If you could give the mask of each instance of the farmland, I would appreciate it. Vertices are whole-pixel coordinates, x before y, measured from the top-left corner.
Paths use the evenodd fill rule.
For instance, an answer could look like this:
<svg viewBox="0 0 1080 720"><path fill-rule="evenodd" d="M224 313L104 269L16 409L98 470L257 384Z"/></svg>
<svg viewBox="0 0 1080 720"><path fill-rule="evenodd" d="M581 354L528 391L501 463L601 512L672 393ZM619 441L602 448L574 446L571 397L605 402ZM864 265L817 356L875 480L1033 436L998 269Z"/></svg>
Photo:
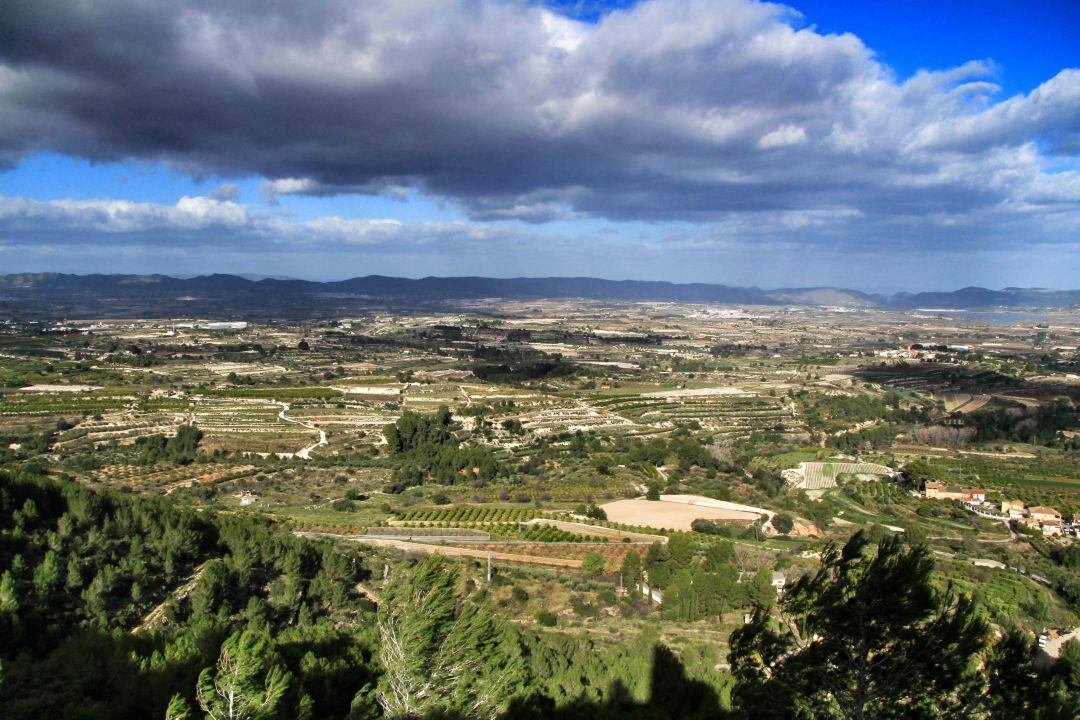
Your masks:
<svg viewBox="0 0 1080 720"><path fill-rule="evenodd" d="M636 499L619 500L602 506L608 518L614 522L639 526L675 530L690 531L694 520L701 519L751 523L760 517L757 513L747 510L710 506L707 498L695 498L690 502L681 502L666 500L662 496L659 501Z"/></svg>
<svg viewBox="0 0 1080 720"><path fill-rule="evenodd" d="M477 583L485 583L489 556L493 564L492 595L501 613L524 625L555 622L555 630L610 643L610 634L648 625L689 654L701 651L700 636L722 645L751 603L774 599L773 572L793 581L813 568L827 548L861 529L877 541L897 533L930 546L943 577L976 596L994 622L1015 621L1029 630L1078 620L1073 572L1057 561L1071 538L1036 535L972 513L955 503L921 498L914 477L985 489L991 498L1051 507L1067 516L1080 510L1076 402L1079 383L1068 376L1073 358L1035 343L1076 346L1080 326L1057 315L1050 330L965 324L957 319L888 312L763 308L748 312L706 306L537 300L401 312L383 309L328 321L257 323L227 333L148 318L49 336L6 335L0 395L0 449L6 462L107 492L164 497L182 507L258 520L300 537L370 554L368 562L381 573L409 559L442 553L459 559ZM1007 349L894 359L902 333L978 349L987 341ZM625 585L637 566L654 594L634 595ZM714 574L688 583L687 567ZM692 588L724 587L722 598ZM367 588L381 593L378 577Z"/></svg>

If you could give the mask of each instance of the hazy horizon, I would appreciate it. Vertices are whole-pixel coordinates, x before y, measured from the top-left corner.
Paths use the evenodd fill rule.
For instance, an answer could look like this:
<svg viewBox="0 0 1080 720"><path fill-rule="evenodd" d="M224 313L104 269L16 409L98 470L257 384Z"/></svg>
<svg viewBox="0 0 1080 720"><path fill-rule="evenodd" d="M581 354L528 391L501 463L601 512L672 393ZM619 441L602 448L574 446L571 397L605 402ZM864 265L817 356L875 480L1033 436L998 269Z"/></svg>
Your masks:
<svg viewBox="0 0 1080 720"><path fill-rule="evenodd" d="M259 273L218 271L193 273L148 272L114 273L106 271L92 272L65 272L50 270L25 270L0 273L0 275L47 274L53 273L78 276L99 275L163 276L181 280L187 280L214 275L228 275L254 282L269 279L273 280L328 283L341 282L375 276L409 280L474 278L484 280L582 279L615 282L665 282L677 285L698 284L753 289L769 292L784 290L828 289L847 290L885 296L890 296L902 293L947 293L974 287L998 291L1011 288L1029 290L1073 291L1080 290L1080 286L1065 286L1061 287L1009 285L993 286L969 285L963 286L930 288L915 290L903 287L895 288L864 288L853 285L835 285L809 284L774 286L746 285L708 281L686 281L633 277L607 277L596 275L434 275L390 275L374 272L357 275L331 276L323 278L302 276L274 275Z"/></svg>

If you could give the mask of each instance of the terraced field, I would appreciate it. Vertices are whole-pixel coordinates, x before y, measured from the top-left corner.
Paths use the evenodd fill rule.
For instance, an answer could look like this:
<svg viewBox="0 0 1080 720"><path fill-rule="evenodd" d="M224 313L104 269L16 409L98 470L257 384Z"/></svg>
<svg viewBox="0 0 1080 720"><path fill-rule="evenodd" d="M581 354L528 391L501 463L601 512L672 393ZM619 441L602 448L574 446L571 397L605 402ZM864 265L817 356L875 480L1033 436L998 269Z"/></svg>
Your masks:
<svg viewBox="0 0 1080 720"><path fill-rule="evenodd" d="M342 408L335 405L290 405L289 416L328 429L351 430L379 434L385 425L394 422L400 414L387 410L383 406L371 403L346 402Z"/></svg>
<svg viewBox="0 0 1080 720"><path fill-rule="evenodd" d="M806 429L801 419L793 414L793 410L780 399L764 395L742 394L714 394L671 397L651 397L647 395L607 399L594 403L595 407L618 415L635 424L659 426L667 428L696 421L704 428L715 432L724 437L736 438L748 436L752 432L774 432L784 434L802 433Z"/></svg>
<svg viewBox="0 0 1080 720"><path fill-rule="evenodd" d="M954 365L931 363L923 363L916 365L895 365L866 368L857 371L856 376L865 381L879 384L886 387L921 392L934 395L985 394L989 391L1001 391L1018 385L1015 380L989 369Z"/></svg>
<svg viewBox="0 0 1080 720"><path fill-rule="evenodd" d="M0 415L9 416L65 416L101 414L122 409L134 400L133 396L103 392L85 393L17 393L0 393Z"/></svg>
<svg viewBox="0 0 1080 720"><path fill-rule="evenodd" d="M279 415L283 404L261 399L239 399L205 398L197 403L194 412L194 423L206 434L203 443L210 449L221 447L232 450L255 452L294 452L318 440L318 434L300 425L283 420Z"/></svg>
<svg viewBox="0 0 1080 720"><path fill-rule="evenodd" d="M607 408L589 404L583 401L569 401L556 406L545 407L537 411L523 415L521 421L524 428L542 436L562 432L598 432L636 434L649 430L632 420Z"/></svg>
<svg viewBox="0 0 1080 720"><path fill-rule="evenodd" d="M128 487L144 491L160 491L168 494L180 487L188 487L201 484L210 484L247 475L256 470L253 465L201 464L180 467L172 467L161 465L148 466L124 465L108 465L91 472L89 476L92 481L113 487Z"/></svg>
<svg viewBox="0 0 1080 720"><path fill-rule="evenodd" d="M190 415L186 413L155 413L134 415L121 412L106 414L99 420L88 419L80 423L74 428L61 433L54 444L54 448L74 449L84 445L95 445L116 441L122 444L134 442L137 438L158 434L174 434L179 426L189 421Z"/></svg>
<svg viewBox="0 0 1080 720"><path fill-rule="evenodd" d="M797 468L782 471L783 477L794 487L806 490L817 490L836 487L838 478L843 475L864 476L871 478L877 478L890 475L894 472L888 467L872 463L844 462L801 462Z"/></svg>

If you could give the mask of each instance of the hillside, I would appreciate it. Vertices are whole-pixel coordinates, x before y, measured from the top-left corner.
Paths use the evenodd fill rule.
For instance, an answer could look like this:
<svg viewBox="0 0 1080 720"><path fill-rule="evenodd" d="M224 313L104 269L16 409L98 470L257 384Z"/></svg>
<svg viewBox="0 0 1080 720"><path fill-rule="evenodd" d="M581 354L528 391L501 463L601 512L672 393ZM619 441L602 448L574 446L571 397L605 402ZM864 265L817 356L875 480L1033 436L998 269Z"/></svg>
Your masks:
<svg viewBox="0 0 1080 720"><path fill-rule="evenodd" d="M619 301L663 301L772 306L783 305L953 309L1074 307L1080 305L1080 291L1010 288L999 290L972 287L950 292L902 293L889 297L847 289L825 287L766 290L704 283L683 284L657 281L611 280L584 277L548 278L429 277L412 279L373 275L331 282L267 278L253 281L237 275L215 274L183 279L162 275L81 275L44 273L0 275L0 307L12 313L63 315L69 317L87 317L107 312L112 316L156 314L228 314L250 316L310 317L376 305L414 307L449 301L472 301L486 299L585 299Z"/></svg>

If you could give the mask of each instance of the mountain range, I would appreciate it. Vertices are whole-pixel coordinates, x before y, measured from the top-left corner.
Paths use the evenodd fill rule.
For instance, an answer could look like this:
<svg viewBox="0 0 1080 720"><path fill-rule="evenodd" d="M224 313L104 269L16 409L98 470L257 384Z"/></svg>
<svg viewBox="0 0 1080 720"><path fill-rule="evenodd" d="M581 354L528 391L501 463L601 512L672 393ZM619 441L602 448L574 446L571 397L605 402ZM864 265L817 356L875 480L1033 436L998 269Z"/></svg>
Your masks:
<svg viewBox="0 0 1080 720"><path fill-rule="evenodd" d="M617 301L664 301L776 306L787 305L896 309L1080 308L1080 291L1011 287L998 290L975 287L943 292L876 294L835 287L814 287L767 290L718 284L628 280L618 281L585 277L547 278L430 277L411 279L372 275L340 281L322 282L283 278L255 278L223 273L184 278L160 275L27 273L0 275L0 308L9 314L75 317L198 314L281 317L323 316L372 306L419 307L454 301L473 301L490 298L513 300L578 298Z"/></svg>

